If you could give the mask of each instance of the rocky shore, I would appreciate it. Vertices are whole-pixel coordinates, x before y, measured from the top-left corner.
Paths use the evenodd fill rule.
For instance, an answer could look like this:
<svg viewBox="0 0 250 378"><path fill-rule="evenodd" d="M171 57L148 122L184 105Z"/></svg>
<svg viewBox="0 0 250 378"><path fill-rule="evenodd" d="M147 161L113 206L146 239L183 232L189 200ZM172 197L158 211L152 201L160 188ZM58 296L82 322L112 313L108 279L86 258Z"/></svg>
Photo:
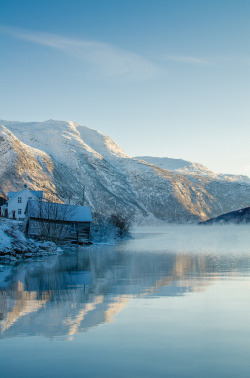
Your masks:
<svg viewBox="0 0 250 378"><path fill-rule="evenodd" d="M2 219L0 222L0 260L15 261L32 258L46 256L53 254L57 254L61 249L57 247L55 243L48 241L44 242L27 239L22 231L22 226L21 222L14 221L10 220Z"/></svg>

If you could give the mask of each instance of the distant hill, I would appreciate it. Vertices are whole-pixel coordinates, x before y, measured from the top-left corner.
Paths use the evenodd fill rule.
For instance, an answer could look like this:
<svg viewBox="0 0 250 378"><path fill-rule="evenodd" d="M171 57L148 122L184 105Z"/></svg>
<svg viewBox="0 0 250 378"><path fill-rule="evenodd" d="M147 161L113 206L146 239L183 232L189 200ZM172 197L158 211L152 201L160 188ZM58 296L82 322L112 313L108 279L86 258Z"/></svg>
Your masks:
<svg viewBox="0 0 250 378"><path fill-rule="evenodd" d="M247 207L236 211L228 212L230 213L223 214L215 218L212 218L199 224L223 224L230 223L239 224L243 224L250 223L250 207Z"/></svg>

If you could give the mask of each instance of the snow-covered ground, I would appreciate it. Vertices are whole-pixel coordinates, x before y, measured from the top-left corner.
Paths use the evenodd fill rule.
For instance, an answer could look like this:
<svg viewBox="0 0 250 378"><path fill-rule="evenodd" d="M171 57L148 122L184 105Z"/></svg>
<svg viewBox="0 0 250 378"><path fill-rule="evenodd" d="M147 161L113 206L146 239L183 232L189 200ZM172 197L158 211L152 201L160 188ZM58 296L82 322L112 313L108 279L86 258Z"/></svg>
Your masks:
<svg viewBox="0 0 250 378"><path fill-rule="evenodd" d="M17 261L24 258L29 258L36 257L47 256L51 254L56 254L61 251L53 242L38 242L31 239L27 239L22 231L22 226L21 222L10 220L4 219L0 219L0 261Z"/></svg>

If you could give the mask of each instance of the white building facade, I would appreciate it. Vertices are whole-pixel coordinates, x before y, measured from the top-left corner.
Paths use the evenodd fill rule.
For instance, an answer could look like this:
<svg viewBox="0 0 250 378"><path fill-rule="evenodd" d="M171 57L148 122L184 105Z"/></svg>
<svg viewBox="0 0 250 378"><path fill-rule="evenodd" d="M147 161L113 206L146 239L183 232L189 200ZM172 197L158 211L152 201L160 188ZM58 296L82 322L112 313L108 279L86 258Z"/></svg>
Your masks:
<svg viewBox="0 0 250 378"><path fill-rule="evenodd" d="M43 192L41 191L32 191L27 189L27 187L24 187L21 191L15 192L9 192L8 195L9 200L7 201L8 209L8 218L16 219L22 221L20 220L24 220L25 216L25 210L29 199L36 200L42 200L43 196Z"/></svg>

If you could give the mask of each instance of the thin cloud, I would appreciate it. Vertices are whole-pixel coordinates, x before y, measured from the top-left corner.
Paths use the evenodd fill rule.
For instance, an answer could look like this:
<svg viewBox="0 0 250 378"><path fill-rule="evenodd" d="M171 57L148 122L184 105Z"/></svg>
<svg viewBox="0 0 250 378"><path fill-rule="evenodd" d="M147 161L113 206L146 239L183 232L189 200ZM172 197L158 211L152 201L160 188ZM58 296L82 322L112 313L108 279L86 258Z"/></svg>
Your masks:
<svg viewBox="0 0 250 378"><path fill-rule="evenodd" d="M165 58L166 60L180 63L198 65L207 65L211 63L208 61L194 56L190 56L174 55L166 55Z"/></svg>
<svg viewBox="0 0 250 378"><path fill-rule="evenodd" d="M64 53L75 57L96 67L101 74L107 76L124 76L136 79L149 79L157 74L158 68L155 64L138 55L111 45L97 41L85 40L80 40L62 37L55 34L46 33L0 26L0 32L7 34L19 39L49 47L64 52Z"/></svg>

